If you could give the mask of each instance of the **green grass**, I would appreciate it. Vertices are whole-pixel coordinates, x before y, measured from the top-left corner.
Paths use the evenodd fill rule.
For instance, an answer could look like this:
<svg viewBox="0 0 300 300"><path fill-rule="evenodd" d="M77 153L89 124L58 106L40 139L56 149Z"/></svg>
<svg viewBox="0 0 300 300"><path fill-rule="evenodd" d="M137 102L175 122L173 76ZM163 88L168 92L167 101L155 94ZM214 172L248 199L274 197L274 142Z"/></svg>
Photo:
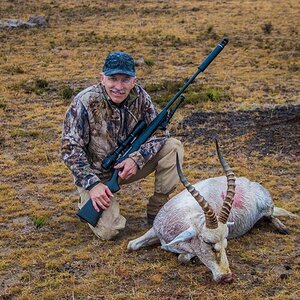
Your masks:
<svg viewBox="0 0 300 300"><path fill-rule="evenodd" d="M49 224L49 220L47 218L39 216L36 216L32 218L32 219L34 226L38 229L43 227Z"/></svg>

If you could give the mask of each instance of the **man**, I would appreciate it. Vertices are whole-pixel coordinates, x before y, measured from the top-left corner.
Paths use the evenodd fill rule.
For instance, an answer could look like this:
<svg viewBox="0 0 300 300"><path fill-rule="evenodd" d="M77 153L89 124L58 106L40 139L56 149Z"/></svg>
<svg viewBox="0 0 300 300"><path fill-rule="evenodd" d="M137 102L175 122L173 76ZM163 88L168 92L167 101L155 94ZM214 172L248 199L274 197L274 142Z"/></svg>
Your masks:
<svg viewBox="0 0 300 300"><path fill-rule="evenodd" d="M183 156L183 147L179 141L169 137L169 132L159 130L135 152L119 164L108 170L103 169L101 165L103 159L117 147L118 141L124 140L139 120L145 120L148 125L156 117L157 113L149 95L137 82L134 61L129 54L122 52L116 52L108 55L104 64L100 83L84 90L75 96L66 114L62 137L62 159L72 172L80 196L79 209L91 198L94 207L98 212L100 207L104 212L95 228L90 226L94 233L101 239L109 240L118 234L119 230L125 227L126 219L120 214L119 205L113 194L105 184L115 169L119 169L119 184L127 184L145 177L155 171L155 180L154 193L149 199L147 210L148 223L151 224L159 210L169 198L169 194L174 190L179 181L176 169L176 153L178 153L181 163Z"/></svg>

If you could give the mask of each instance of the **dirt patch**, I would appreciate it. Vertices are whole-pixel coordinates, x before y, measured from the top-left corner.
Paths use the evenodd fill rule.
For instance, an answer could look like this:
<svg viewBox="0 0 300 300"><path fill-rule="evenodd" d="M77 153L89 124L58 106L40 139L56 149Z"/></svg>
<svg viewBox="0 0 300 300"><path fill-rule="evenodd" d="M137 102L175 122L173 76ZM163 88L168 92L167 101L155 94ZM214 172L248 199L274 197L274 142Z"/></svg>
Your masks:
<svg viewBox="0 0 300 300"><path fill-rule="evenodd" d="M179 129L185 141L197 143L205 143L216 138L222 141L223 144L228 145L239 138L239 144L230 146L229 148L237 149L242 149L248 155L255 151L261 155L276 154L297 157L300 153L299 141L300 139L300 105L291 105L287 106L278 106L274 108L258 109L247 111L209 112L197 112L184 119L179 125ZM240 142L242 136L244 136L244 143Z"/></svg>

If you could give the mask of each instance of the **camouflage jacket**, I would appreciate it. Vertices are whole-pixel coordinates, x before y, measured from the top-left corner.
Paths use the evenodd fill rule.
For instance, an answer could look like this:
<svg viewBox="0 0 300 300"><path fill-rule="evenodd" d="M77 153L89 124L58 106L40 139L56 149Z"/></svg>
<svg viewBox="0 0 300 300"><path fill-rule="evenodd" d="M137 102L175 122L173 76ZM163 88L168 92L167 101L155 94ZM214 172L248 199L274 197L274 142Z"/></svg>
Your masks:
<svg viewBox="0 0 300 300"><path fill-rule="evenodd" d="M150 97L141 86L136 85L121 105L116 106L110 99L101 83L90 87L76 95L67 111L63 127L62 140L61 157L73 174L75 184L85 189L89 189L98 183L108 179L112 173L113 169L108 170L104 170L101 166L102 161L106 155L114 150L117 146L117 142L124 139L130 132L138 121L144 119L148 125L157 115L156 111ZM168 131L157 131L150 139L141 146L139 150L129 155L137 164L140 169L161 149L168 136Z"/></svg>

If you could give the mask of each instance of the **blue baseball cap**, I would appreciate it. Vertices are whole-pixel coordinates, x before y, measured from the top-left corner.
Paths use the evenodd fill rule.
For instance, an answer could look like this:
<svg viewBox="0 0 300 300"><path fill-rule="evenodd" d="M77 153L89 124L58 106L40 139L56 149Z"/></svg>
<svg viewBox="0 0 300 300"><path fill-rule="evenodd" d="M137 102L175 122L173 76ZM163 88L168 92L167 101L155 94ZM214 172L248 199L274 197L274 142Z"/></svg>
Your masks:
<svg viewBox="0 0 300 300"><path fill-rule="evenodd" d="M125 74L129 76L134 77L136 74L135 70L135 66L133 58L128 54L124 52L115 52L109 54L106 59L103 67L103 71L104 75L109 76L117 74Z"/></svg>

